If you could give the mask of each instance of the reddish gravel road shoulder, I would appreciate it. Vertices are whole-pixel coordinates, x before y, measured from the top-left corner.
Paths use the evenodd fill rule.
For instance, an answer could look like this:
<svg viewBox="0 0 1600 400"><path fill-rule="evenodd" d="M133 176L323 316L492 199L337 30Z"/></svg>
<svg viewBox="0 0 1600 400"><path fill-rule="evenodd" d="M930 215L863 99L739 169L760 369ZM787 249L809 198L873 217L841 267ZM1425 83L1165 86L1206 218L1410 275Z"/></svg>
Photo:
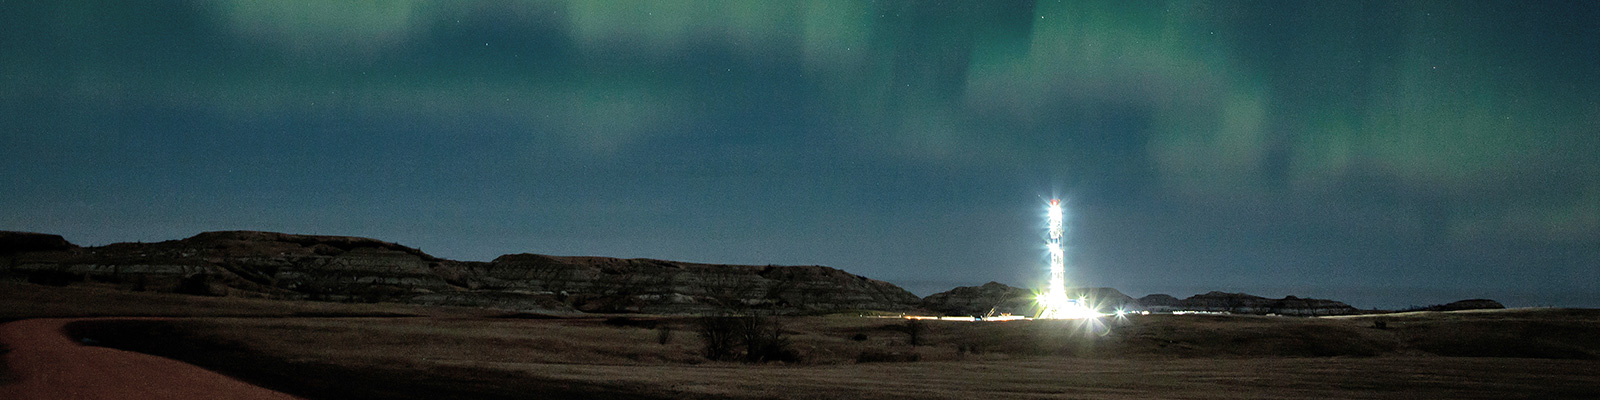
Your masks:
<svg viewBox="0 0 1600 400"><path fill-rule="evenodd" d="M235 379L182 362L149 355L107 348L79 345L63 334L63 326L78 319L31 319L0 324L0 342L9 347L10 352L4 355L11 377L8 383L0 386L0 399L221 399L297 399L292 396L248 384Z"/></svg>

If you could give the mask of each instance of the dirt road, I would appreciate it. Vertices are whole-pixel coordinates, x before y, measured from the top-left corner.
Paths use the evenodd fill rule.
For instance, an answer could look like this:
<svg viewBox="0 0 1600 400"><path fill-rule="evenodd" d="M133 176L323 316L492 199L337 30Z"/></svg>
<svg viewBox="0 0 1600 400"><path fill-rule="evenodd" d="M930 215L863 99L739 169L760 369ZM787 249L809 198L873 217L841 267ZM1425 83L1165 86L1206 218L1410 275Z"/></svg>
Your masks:
<svg viewBox="0 0 1600 400"><path fill-rule="evenodd" d="M292 396L255 386L188 364L160 357L107 348L79 345L65 335L62 327L76 319L32 319L0 324L0 339L11 351L4 356L14 382L0 386L0 399L230 399L297 399Z"/></svg>

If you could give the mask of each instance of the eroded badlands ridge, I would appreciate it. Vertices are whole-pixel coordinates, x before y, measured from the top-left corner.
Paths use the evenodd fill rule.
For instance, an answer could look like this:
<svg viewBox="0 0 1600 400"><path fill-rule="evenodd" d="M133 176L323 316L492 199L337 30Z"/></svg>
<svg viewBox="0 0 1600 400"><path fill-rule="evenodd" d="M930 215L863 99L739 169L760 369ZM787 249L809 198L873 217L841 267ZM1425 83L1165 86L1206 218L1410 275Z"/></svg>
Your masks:
<svg viewBox="0 0 1600 400"><path fill-rule="evenodd" d="M186 239L151 243L120 243L97 247L77 247L54 235L8 232L0 235L0 272L39 283L58 284L79 280L115 283L131 290L171 291L193 294L226 295L341 301L388 301L433 305L454 305L530 311L645 312L679 313L745 309L761 309L785 313L856 309L890 311L911 310L920 298L894 285L823 266L760 266L703 264L645 259L623 259L600 257L563 257L532 254L505 255L489 262L469 262L441 259L399 244L358 237L301 235L250 231L206 232Z"/></svg>
<svg viewBox="0 0 1600 400"><path fill-rule="evenodd" d="M961 287L921 298L893 284L822 266L763 266L704 264L661 260L509 254L484 263L437 258L411 247L368 238L245 231L206 232L189 238L153 243L119 243L95 247L78 247L58 235L0 231L0 277L56 285L88 281L130 290L331 301L380 302L461 306L536 312L708 313L757 310L785 314L854 310L933 313L947 315L1035 314L1037 308L1032 291L993 282L979 286ZM1159 293L1135 299L1112 288L1071 288L1068 296L1085 299L1107 314L1116 310L1161 312L1194 311L1307 316L1351 314L1362 312L1340 301L1293 297L1274 299L1239 293L1210 292L1181 299ZM1434 307L1440 310L1503 308L1492 300L1475 299Z"/></svg>

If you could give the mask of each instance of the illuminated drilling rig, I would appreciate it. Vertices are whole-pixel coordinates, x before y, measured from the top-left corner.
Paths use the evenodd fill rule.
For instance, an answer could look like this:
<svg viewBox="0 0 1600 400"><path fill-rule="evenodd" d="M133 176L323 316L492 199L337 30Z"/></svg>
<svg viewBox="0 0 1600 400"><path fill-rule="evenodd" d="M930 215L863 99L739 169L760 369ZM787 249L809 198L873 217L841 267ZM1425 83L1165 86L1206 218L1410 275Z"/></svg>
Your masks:
<svg viewBox="0 0 1600 400"><path fill-rule="evenodd" d="M1065 250L1063 246L1064 226L1064 212L1060 199L1051 199L1048 213L1048 224L1049 236L1047 244L1050 255L1050 270L1049 285L1045 292L1038 297L1038 302L1043 306L1038 319L1065 319L1095 317L1098 313L1084 304L1084 300L1067 298L1065 284Z"/></svg>

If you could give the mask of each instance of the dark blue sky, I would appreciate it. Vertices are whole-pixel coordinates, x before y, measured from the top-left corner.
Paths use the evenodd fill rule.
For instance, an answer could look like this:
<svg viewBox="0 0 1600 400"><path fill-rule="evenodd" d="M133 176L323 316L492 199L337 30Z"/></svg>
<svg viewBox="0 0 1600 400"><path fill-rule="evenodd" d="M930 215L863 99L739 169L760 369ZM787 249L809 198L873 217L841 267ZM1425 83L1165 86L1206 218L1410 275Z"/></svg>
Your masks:
<svg viewBox="0 0 1600 400"><path fill-rule="evenodd" d="M899 284L921 295L992 280L1035 288L1045 277L1043 206L1052 195L1069 199L1069 284L1186 296L1210 290L1336 298L1360 307L1400 307L1487 296L1512 305L1600 306L1600 6L1593 2L1140 2L664 1L326 2L186 1L116 2L0 1L0 229L58 233L81 245L176 239L211 230L241 229L363 236L413 245L440 257L477 261L520 252L755 264L823 264Z"/></svg>

